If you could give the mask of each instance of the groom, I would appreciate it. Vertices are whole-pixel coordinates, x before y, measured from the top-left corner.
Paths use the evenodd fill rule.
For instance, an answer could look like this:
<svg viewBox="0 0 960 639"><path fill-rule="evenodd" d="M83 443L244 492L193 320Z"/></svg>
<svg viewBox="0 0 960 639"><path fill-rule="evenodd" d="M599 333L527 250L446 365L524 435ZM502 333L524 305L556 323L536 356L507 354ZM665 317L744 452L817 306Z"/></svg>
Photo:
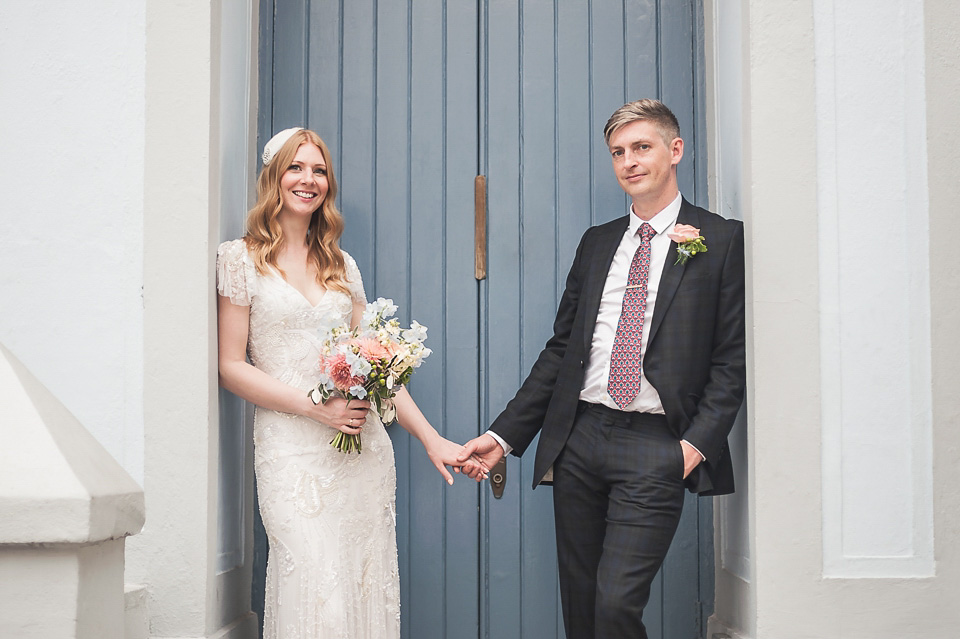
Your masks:
<svg viewBox="0 0 960 639"><path fill-rule="evenodd" d="M669 548L681 514L685 487L704 496L733 492L733 475L726 439L742 401L745 386L743 225L690 204L678 193L677 168L685 150L675 115L661 102L647 99L626 104L612 114L603 130L618 183L633 201L627 215L584 232L569 273L551 337L516 395L486 433L464 445L461 461L476 453L490 469L506 452L521 456L539 431L533 486L552 481L563 615L567 639L647 638L641 618L653 580Z"/></svg>

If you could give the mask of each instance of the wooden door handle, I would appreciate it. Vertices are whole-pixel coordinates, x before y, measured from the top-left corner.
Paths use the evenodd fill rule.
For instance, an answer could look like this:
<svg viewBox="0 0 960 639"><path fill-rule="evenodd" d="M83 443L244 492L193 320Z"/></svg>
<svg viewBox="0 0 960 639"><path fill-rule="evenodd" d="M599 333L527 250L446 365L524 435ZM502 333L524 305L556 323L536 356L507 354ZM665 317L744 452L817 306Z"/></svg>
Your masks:
<svg viewBox="0 0 960 639"><path fill-rule="evenodd" d="M478 175L475 179L475 279L480 280L485 279L487 263L486 220L486 181L484 175Z"/></svg>

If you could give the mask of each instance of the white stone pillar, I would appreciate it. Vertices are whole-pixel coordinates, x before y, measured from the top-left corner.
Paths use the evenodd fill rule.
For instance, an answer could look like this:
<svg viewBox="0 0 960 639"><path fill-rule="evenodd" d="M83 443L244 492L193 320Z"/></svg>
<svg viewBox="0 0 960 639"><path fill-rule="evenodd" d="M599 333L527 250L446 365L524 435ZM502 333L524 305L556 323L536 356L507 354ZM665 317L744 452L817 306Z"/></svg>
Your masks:
<svg viewBox="0 0 960 639"><path fill-rule="evenodd" d="M747 469L745 516L737 520L736 500L718 500L717 607L709 631L753 639L873 639L880 637L943 639L956 636L960 620L955 594L960 591L960 491L953 472L960 460L960 415L955 398L960 379L960 357L956 329L960 322L960 270L952 268L956 252L952 229L960 202L960 123L955 116L960 97L960 15L952 4L933 0L707 1L714 143L736 137L742 173L731 176L731 163L713 164L719 184L739 184L747 236L748 353L749 377L747 442L740 452ZM731 132L729 115L733 107L741 111Z"/></svg>
<svg viewBox="0 0 960 639"><path fill-rule="evenodd" d="M21 639L98 639L124 636L124 538L139 531L144 521L144 498L140 487L54 396L7 349L0 345L0 544L0 636Z"/></svg>
<svg viewBox="0 0 960 639"><path fill-rule="evenodd" d="M144 482L148 518L142 534L129 545L127 581L144 586L150 637L255 638L257 617L250 611L250 543L242 543L243 562L220 562L221 535L218 522L219 484L219 436L216 307L214 264L219 236L220 203L225 165L223 137L245 138L254 134L255 101L250 105L220 104L235 93L223 87L238 83L248 99L256 100L257 2L146 0L146 57L144 217ZM235 48L249 57L222 65L221 55L236 55ZM224 110L251 114L247 122L225 117ZM224 41L240 44L225 52ZM251 492L246 493L245 509L252 503Z"/></svg>

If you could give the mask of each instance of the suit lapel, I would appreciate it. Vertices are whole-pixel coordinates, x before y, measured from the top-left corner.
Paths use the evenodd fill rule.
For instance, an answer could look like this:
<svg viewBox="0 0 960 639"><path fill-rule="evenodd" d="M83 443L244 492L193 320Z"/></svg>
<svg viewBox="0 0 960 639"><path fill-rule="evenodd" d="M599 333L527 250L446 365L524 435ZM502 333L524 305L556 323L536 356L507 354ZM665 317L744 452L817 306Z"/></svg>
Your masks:
<svg viewBox="0 0 960 639"><path fill-rule="evenodd" d="M622 220L622 224L612 224L603 228L604 233L597 240L597 245L594 256L590 260L589 269L584 288L584 301L586 312L584 324L584 333L585 347L588 351L592 340L603 290L608 272L614 256L628 225L629 218L625 216Z"/></svg>
<svg viewBox="0 0 960 639"><path fill-rule="evenodd" d="M672 243L667 253L664 266L659 285L654 311L647 343L648 350L656 335L666 313L677 291L685 271L686 265L682 264L675 264L677 259L676 246ZM700 218L694 207L683 198L676 224L685 224L700 228Z"/></svg>

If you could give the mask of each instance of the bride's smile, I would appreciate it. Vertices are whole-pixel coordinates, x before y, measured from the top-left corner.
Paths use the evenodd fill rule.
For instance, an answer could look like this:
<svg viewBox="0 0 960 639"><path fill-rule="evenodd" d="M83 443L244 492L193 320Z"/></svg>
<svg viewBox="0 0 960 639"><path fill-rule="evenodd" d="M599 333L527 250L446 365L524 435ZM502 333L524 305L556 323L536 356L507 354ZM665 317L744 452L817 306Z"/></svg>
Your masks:
<svg viewBox="0 0 960 639"><path fill-rule="evenodd" d="M311 215L323 203L328 191L327 167L323 155L318 147L310 143L304 143L299 148L290 165L283 174L280 180L280 185L283 213Z"/></svg>

